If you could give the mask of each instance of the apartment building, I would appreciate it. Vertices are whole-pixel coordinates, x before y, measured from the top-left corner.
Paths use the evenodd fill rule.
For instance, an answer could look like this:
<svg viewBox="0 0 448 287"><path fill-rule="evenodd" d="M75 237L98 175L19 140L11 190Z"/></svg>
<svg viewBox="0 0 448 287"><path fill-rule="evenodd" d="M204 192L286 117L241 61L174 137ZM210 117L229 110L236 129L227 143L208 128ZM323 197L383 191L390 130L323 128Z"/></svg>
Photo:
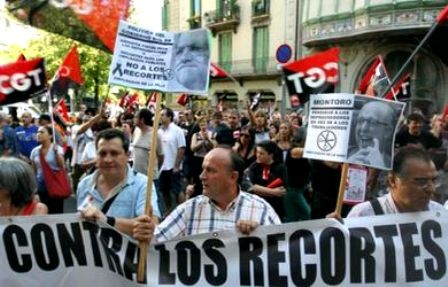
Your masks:
<svg viewBox="0 0 448 287"><path fill-rule="evenodd" d="M174 0L165 0L162 14L163 30L176 32L199 28L208 28L212 35L212 51L211 56L212 62L216 63L232 75L234 79L213 80L210 87L208 96L205 101L207 105L221 105L228 108L237 107L244 108L247 101L257 94L261 93L261 106L265 108L272 107L281 108L282 98L287 96L287 92L282 83L282 76L275 56L278 47L283 44L288 44L292 49L291 62L297 52L296 46L298 42L298 8L299 2L294 0ZM198 101L202 97L192 97Z"/></svg>
<svg viewBox="0 0 448 287"><path fill-rule="evenodd" d="M340 75L340 92L354 92L365 72L371 65L377 55L382 55L390 77L394 76L414 49L420 42L433 24L439 12L448 4L447 0L302 0L301 4L302 18L302 33L301 44L305 45L310 51L317 51L336 46L340 47L341 66ZM412 98L408 106L422 110L425 114L430 115L435 112L441 112L448 99L448 68L448 45L444 44L446 38L448 34L448 25L438 28L428 42L413 59L405 72L411 73L411 90Z"/></svg>

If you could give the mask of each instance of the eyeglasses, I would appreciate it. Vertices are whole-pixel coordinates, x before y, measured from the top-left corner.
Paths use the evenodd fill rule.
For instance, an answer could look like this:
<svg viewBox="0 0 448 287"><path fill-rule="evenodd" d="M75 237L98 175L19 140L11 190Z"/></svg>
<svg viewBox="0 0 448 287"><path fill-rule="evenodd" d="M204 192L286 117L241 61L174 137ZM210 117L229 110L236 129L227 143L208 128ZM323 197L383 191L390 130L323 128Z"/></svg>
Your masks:
<svg viewBox="0 0 448 287"><path fill-rule="evenodd" d="M431 185L437 188L441 186L441 180L439 177L431 178L413 178L407 179L409 178L404 178L398 177L403 181L407 181L411 183L420 188L426 188L430 186Z"/></svg>

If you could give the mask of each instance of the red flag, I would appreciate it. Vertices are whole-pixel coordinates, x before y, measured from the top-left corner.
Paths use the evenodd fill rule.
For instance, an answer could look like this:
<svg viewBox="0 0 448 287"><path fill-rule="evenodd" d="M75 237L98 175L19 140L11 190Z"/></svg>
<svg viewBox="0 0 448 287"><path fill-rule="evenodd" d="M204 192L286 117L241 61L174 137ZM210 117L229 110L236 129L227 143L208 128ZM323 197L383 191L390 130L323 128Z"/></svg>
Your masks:
<svg viewBox="0 0 448 287"><path fill-rule="evenodd" d="M441 24L447 21L448 19L448 4L438 15L436 21L439 24Z"/></svg>
<svg viewBox="0 0 448 287"><path fill-rule="evenodd" d="M180 105L185 106L187 103L189 99L188 95L186 94L181 94L177 100L177 103Z"/></svg>
<svg viewBox="0 0 448 287"><path fill-rule="evenodd" d="M157 96L157 92L152 92L149 96L146 103L146 106L150 111L155 112L156 106Z"/></svg>
<svg viewBox="0 0 448 287"><path fill-rule="evenodd" d="M54 77L51 88L51 94L65 96L70 85L81 85L84 81L82 75L80 66L79 57L76 46L75 46L70 49L63 62L57 71Z"/></svg>
<svg viewBox="0 0 448 287"><path fill-rule="evenodd" d="M212 63L210 63L210 76L213 78L224 78L228 77L228 73L216 64Z"/></svg>
<svg viewBox="0 0 448 287"><path fill-rule="evenodd" d="M381 95L383 90L387 88L390 82L385 65L381 56L377 56L374 62L371 66L362 80L358 88L359 93L368 95L372 96Z"/></svg>
<svg viewBox="0 0 448 287"><path fill-rule="evenodd" d="M64 99L60 99L56 105L54 107L54 112L58 114L65 122L70 122L70 116L69 116L67 107Z"/></svg>
<svg viewBox="0 0 448 287"><path fill-rule="evenodd" d="M136 94L131 94L126 92L125 94L120 100L119 106L123 108L124 108L126 113L131 113L136 109L135 104L139 105L138 104L138 95Z"/></svg>
<svg viewBox="0 0 448 287"><path fill-rule="evenodd" d="M129 6L131 0L75 0L41 1L29 1L7 0L5 6L13 16L23 23L82 42L86 44L100 49L113 51L119 22L126 19Z"/></svg>
<svg viewBox="0 0 448 287"><path fill-rule="evenodd" d="M61 78L68 78L72 81L80 85L84 82L81 70L78 51L76 46L75 46L71 48L69 52L66 56L63 62L56 73L56 77Z"/></svg>
<svg viewBox="0 0 448 287"><path fill-rule="evenodd" d="M327 50L288 64L282 66L286 83L291 100L293 100L292 104L297 104L297 96L302 104L308 101L310 94L327 93L331 93L335 91L336 84L338 83L339 49L337 48L332 48Z"/></svg>
<svg viewBox="0 0 448 287"><path fill-rule="evenodd" d="M24 53L21 53L16 61L17 62L21 62L26 61L26 57L22 54Z"/></svg>
<svg viewBox="0 0 448 287"><path fill-rule="evenodd" d="M387 99L393 100L395 98L396 100L403 101L409 99L410 99L411 95L410 84L410 73L407 73L397 82L393 88L393 92L392 90L384 97Z"/></svg>
<svg viewBox="0 0 448 287"><path fill-rule="evenodd" d="M94 13L88 13L78 14L79 18L83 20L85 24L89 27L108 48L112 51L114 50L117 31L120 20L125 20L127 16L127 12L129 5L129 0L100 1L98 0L93 2L94 7L93 8ZM104 3L108 3L105 5Z"/></svg>
<svg viewBox="0 0 448 287"><path fill-rule="evenodd" d="M0 66L0 105L4 105L18 102L25 101L35 96L37 96L47 91L46 84L46 79L44 61L41 57L33 60L15 62Z"/></svg>
<svg viewBox="0 0 448 287"><path fill-rule="evenodd" d="M381 61L379 57L377 57L374 62L367 71L365 75L361 81L358 88L358 92L361 94L365 94L369 85L370 85L371 78L372 78L378 65L382 62Z"/></svg>

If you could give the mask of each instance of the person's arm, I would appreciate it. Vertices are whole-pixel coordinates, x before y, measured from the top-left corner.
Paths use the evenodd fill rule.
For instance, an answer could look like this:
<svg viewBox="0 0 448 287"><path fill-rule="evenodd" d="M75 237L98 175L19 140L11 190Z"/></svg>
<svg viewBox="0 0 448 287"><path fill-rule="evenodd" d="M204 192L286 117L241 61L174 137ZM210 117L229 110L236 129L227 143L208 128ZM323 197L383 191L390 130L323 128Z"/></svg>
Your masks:
<svg viewBox="0 0 448 287"><path fill-rule="evenodd" d="M198 143L197 139L197 135L196 133L194 134L193 135L191 139L191 143L190 147L193 152L195 152L201 147L202 143L203 142L199 143Z"/></svg>
<svg viewBox="0 0 448 287"><path fill-rule="evenodd" d="M46 205L42 203L38 202L35 207L32 213L32 215L47 215L48 213L48 209Z"/></svg>
<svg viewBox="0 0 448 287"><path fill-rule="evenodd" d="M128 235L133 236L133 231L135 223L137 222L139 217L129 219L127 218L122 218L106 216L100 209L92 205L90 205L81 211L81 216L85 219L109 224L118 230ZM151 218L151 222L158 223L157 217L153 216Z"/></svg>
<svg viewBox="0 0 448 287"><path fill-rule="evenodd" d="M251 191L256 194L260 196L271 197L281 197L285 195L286 194L286 190L284 186L277 187L275 188L270 188L256 184L252 186Z"/></svg>
<svg viewBox="0 0 448 287"><path fill-rule="evenodd" d="M58 146L57 144L53 143L53 147L55 155L55 158L57 165L60 169L63 169L64 167L64 160L62 154L61 156L62 151L62 147Z"/></svg>
<svg viewBox="0 0 448 287"><path fill-rule="evenodd" d="M256 125L255 116L251 108L251 105L249 101L247 101L247 108L250 124L250 126L255 127Z"/></svg>
<svg viewBox="0 0 448 287"><path fill-rule="evenodd" d="M184 156L185 148L186 147L181 147L177 149L177 151L175 163L173 170L173 172L179 172L180 170L180 164Z"/></svg>

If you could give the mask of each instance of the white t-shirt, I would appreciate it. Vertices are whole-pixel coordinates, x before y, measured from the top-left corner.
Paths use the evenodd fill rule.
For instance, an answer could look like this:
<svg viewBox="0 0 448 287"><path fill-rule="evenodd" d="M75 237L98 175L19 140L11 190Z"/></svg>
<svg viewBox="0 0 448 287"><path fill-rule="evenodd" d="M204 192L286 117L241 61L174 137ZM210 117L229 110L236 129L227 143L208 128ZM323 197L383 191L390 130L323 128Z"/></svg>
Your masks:
<svg viewBox="0 0 448 287"><path fill-rule="evenodd" d="M80 163L85 163L92 160L96 159L96 151L95 142L90 142L88 143L87 143L82 154Z"/></svg>
<svg viewBox="0 0 448 287"><path fill-rule="evenodd" d="M40 155L39 157L40 151L42 146L40 145L31 150L30 159L34 164L36 168L36 178L43 181L43 173L40 161ZM51 144L51 145L47 152L45 156L45 159L49 166L54 170L59 170L59 167L56 161L56 159L54 151L53 144ZM62 156L63 156L64 152L62 147L58 145L57 148L57 153Z"/></svg>
<svg viewBox="0 0 448 287"><path fill-rule="evenodd" d="M177 153L179 148L186 148L186 143L185 136L183 130L174 123L170 123L167 129L164 129L162 126L158 131L158 135L161 140L162 148L164 156L164 161L161 170L170 170L174 168Z"/></svg>
<svg viewBox="0 0 448 287"><path fill-rule="evenodd" d="M347 218L354 217L372 216L376 215L370 202L371 201L365 201L367 202L360 203L354 206L351 210L347 216ZM396 214L400 213L396 206L390 193L389 193L377 198L382 208L385 215L390 214ZM428 205L428 211L433 211L444 210L442 205L434 201L430 201Z"/></svg>
<svg viewBox="0 0 448 287"><path fill-rule="evenodd" d="M150 152L152 145L153 130L152 128L146 132L139 132L138 136L134 138L134 143L133 152L134 150L133 168L134 170L143 174L147 175L148 167L149 152ZM157 137L157 146L156 150L158 155L164 155L162 150L160 137ZM158 179L158 162L156 157L154 164L154 179Z"/></svg>

